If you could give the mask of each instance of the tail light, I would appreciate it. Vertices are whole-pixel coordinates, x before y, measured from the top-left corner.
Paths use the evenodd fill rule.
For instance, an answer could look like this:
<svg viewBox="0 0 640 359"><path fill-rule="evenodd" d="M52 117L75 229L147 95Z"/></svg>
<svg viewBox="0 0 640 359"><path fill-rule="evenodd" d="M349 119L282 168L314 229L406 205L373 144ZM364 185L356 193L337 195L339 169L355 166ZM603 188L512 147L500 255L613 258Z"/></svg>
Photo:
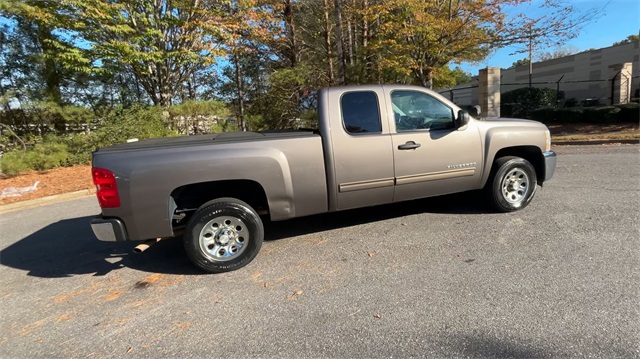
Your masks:
<svg viewBox="0 0 640 359"><path fill-rule="evenodd" d="M92 175L93 181L96 186L96 193L100 207L103 208L115 208L120 207L120 201L117 186L115 175L110 170L99 168L92 168Z"/></svg>

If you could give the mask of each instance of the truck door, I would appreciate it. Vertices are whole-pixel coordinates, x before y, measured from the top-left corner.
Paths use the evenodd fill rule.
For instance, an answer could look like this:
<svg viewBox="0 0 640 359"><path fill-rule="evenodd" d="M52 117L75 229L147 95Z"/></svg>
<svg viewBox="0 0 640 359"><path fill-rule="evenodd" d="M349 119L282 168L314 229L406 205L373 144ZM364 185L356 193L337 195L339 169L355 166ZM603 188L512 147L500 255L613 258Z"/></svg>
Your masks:
<svg viewBox="0 0 640 359"><path fill-rule="evenodd" d="M414 89L397 89L389 91L386 95L392 109L393 118L390 122L395 131L392 131L392 146L394 154L395 185L394 202L417 198L439 195L473 189L477 188L480 178L483 158L480 137L473 119L467 125L457 129L454 122L456 114L452 107L429 93Z"/></svg>
<svg viewBox="0 0 640 359"><path fill-rule="evenodd" d="M333 153L333 161L335 184L335 196L338 210L368 206L393 202L394 180L393 153L388 120L380 114L385 114L386 104L384 100L382 87L373 85L370 90L338 91L331 91L328 96L329 104L334 104L327 110L330 118L331 146Z"/></svg>

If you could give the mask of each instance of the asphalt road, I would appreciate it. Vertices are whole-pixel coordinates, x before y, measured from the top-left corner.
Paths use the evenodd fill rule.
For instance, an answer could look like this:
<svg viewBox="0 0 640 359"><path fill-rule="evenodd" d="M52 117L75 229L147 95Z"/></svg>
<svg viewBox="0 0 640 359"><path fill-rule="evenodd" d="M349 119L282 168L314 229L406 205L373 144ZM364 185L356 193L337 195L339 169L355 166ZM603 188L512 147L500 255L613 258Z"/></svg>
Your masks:
<svg viewBox="0 0 640 359"><path fill-rule="evenodd" d="M244 269L223 275L202 275L190 265L178 240L162 241L140 256L131 254L132 244L101 243L93 238L88 222L99 210L94 197L1 215L0 290L0 358L246 357L285 358L419 357L520 358L567 357L640 358L640 230L640 147L636 145L555 148L560 156L556 174L524 211L507 214L491 214L465 194L300 219L268 226L268 239L256 260Z"/></svg>

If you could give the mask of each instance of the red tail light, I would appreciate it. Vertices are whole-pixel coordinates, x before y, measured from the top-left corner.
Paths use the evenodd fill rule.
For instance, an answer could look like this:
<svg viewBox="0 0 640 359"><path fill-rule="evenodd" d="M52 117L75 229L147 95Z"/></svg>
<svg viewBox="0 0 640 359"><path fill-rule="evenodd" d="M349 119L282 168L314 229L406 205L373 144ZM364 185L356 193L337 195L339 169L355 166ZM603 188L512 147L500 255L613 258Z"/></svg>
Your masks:
<svg viewBox="0 0 640 359"><path fill-rule="evenodd" d="M100 168L92 168L92 173L93 181L96 186L97 191L96 193L100 207L103 208L116 208L120 206L120 201L117 186L115 175L111 171Z"/></svg>

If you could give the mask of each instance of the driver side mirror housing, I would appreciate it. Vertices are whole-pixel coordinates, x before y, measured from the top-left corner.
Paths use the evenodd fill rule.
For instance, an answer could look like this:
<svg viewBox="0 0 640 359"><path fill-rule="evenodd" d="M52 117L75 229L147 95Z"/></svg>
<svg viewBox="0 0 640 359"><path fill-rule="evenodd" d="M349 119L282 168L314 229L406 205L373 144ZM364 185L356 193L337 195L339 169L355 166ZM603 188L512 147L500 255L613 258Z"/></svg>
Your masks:
<svg viewBox="0 0 640 359"><path fill-rule="evenodd" d="M463 110L459 110L458 115L455 122L456 128L460 128L468 124L470 117L469 113L467 111Z"/></svg>

